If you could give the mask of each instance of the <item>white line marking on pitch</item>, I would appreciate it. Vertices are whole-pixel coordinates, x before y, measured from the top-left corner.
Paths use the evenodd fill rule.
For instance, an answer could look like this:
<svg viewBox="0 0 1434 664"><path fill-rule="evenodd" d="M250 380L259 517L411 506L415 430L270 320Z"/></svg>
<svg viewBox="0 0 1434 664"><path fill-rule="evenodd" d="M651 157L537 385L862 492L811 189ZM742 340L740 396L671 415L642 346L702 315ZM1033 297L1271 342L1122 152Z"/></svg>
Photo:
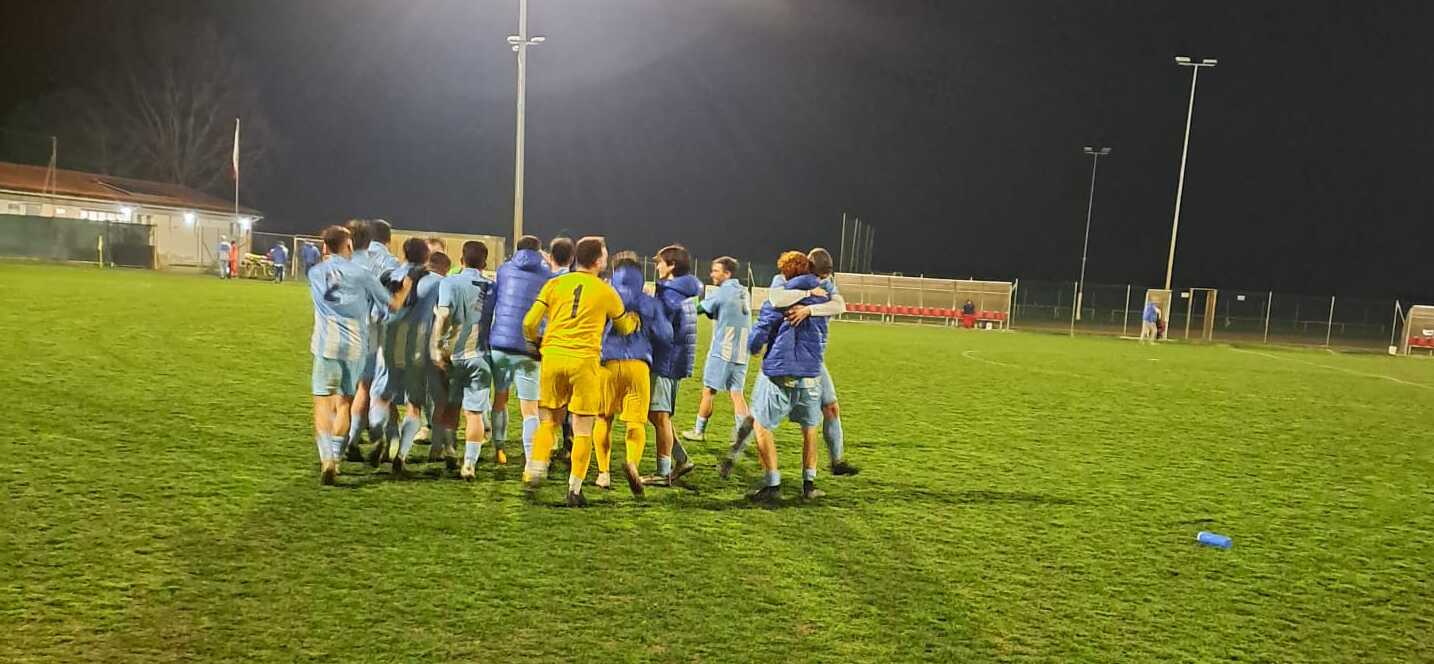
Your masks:
<svg viewBox="0 0 1434 664"><path fill-rule="evenodd" d="M1247 350L1235 347L1230 347L1232 351L1265 357L1271 359L1294 362L1320 368L1337 371L1356 376L1386 380L1396 383L1426 389L1434 389L1430 385L1403 380L1392 376L1362 372L1341 367L1330 366L1295 358L1284 357L1263 352Z"/></svg>

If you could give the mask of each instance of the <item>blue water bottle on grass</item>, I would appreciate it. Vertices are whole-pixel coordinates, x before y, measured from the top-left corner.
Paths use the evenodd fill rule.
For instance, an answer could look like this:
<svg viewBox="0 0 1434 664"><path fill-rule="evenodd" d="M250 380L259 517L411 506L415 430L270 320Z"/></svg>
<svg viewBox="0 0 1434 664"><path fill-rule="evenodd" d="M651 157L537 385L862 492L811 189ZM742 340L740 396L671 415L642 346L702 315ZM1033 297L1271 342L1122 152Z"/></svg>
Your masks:
<svg viewBox="0 0 1434 664"><path fill-rule="evenodd" d="M1232 546L1232 540L1230 537L1207 531L1202 531L1197 534L1196 541L1202 545L1223 549L1230 549Z"/></svg>

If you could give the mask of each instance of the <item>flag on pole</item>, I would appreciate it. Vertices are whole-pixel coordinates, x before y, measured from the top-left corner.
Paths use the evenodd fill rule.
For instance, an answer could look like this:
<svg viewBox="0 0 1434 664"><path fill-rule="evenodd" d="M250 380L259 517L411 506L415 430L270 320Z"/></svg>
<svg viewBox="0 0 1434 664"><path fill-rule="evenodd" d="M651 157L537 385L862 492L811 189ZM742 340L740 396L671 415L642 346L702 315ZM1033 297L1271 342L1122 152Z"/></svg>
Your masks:
<svg viewBox="0 0 1434 664"><path fill-rule="evenodd" d="M239 174L240 147L240 120L236 116L236 122L234 138L234 143L232 157L232 176L237 182Z"/></svg>

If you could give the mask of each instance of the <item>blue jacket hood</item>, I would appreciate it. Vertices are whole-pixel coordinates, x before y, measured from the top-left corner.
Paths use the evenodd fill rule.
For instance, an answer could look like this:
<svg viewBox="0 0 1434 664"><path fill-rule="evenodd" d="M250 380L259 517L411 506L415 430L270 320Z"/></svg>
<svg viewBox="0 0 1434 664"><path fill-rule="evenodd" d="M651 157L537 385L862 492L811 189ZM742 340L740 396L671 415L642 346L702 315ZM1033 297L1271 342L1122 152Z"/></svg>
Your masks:
<svg viewBox="0 0 1434 664"><path fill-rule="evenodd" d="M657 299L643 292L644 280L640 268L624 267L615 271L611 282L622 300L626 310L637 313L642 324L638 331L626 336L615 333L609 324L606 330L602 346L601 360L604 362L637 359L652 365L655 352L661 352L671 346L673 332L671 323Z"/></svg>
<svg viewBox="0 0 1434 664"><path fill-rule="evenodd" d="M624 266L614 271L611 283L626 307L632 309L633 303L639 295L644 295L644 278L641 269L630 266Z"/></svg>

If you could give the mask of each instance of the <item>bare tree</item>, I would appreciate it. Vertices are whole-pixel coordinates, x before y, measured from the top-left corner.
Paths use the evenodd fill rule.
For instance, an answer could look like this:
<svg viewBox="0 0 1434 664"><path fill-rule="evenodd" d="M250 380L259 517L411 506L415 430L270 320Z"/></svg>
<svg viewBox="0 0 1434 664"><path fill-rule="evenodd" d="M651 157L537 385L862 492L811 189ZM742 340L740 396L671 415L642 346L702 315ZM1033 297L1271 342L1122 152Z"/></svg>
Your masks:
<svg viewBox="0 0 1434 664"><path fill-rule="evenodd" d="M150 26L145 38L117 53L112 74L106 77L97 90L110 127L121 139L120 151L129 162L124 169L145 177L206 190L221 189L230 168L235 117L242 118L241 167L246 171L262 164L273 143L272 131L261 107L258 86L248 74L232 46L223 41L212 23L196 27L179 23L162 23Z"/></svg>
<svg viewBox="0 0 1434 664"><path fill-rule="evenodd" d="M70 88L20 107L6 122L31 132L58 135L61 142L61 164L116 175L170 182L216 193L225 193L229 182L235 118L242 118L241 167L246 178L259 171L275 148L276 138L262 106L259 88L235 48L224 40L213 25L150 19L143 28L144 39L113 41L107 57L91 83L81 88Z"/></svg>

